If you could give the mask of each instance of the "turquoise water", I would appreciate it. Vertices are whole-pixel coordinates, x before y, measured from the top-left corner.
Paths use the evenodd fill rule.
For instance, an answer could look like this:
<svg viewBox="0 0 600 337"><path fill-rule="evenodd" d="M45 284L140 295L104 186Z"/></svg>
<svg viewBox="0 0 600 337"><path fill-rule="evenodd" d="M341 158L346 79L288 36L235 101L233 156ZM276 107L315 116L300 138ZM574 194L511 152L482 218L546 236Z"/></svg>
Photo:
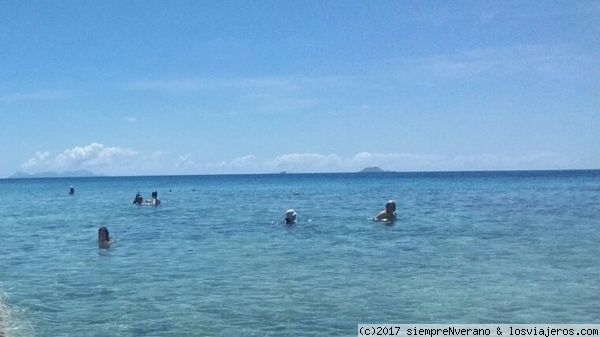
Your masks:
<svg viewBox="0 0 600 337"><path fill-rule="evenodd" d="M557 171L545 172L234 175L218 176L136 177L0 180L0 288L5 302L37 336L289 336L356 335L357 323L600 323L600 171ZM391 197L398 202L398 221L391 226L371 220ZM158 207L131 205L135 192L141 191L147 199L155 189L163 203ZM106 225L116 242L108 249L97 248L97 228ZM288 207L298 211L298 224L288 227L281 222ZM75 196L68 196L69 185L75 186Z"/></svg>

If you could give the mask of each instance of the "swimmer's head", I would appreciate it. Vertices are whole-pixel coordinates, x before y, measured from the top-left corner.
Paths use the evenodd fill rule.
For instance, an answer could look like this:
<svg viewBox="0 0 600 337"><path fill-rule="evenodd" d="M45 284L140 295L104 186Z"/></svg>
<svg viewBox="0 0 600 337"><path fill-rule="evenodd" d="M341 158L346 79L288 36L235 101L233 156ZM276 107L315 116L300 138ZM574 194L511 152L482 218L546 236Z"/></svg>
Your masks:
<svg viewBox="0 0 600 337"><path fill-rule="evenodd" d="M390 200L385 204L386 212L391 213L396 211L396 204L394 200Z"/></svg>
<svg viewBox="0 0 600 337"><path fill-rule="evenodd" d="M296 216L297 214L294 209L290 209L286 211L285 218L285 222L288 223L292 223L296 221Z"/></svg>
<svg viewBox="0 0 600 337"><path fill-rule="evenodd" d="M109 232L107 228L103 226L98 229L98 240L101 242L106 242L110 241Z"/></svg>

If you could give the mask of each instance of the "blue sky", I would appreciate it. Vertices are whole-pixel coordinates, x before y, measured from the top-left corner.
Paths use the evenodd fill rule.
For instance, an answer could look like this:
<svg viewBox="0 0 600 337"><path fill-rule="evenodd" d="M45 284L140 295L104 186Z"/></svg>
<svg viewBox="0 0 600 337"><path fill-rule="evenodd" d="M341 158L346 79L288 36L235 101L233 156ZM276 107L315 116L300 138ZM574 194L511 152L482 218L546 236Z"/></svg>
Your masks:
<svg viewBox="0 0 600 337"><path fill-rule="evenodd" d="M352 172L369 165L397 171L551 169L600 169L600 1L107 1L5 1L0 12L0 178L21 170L26 172L83 170L112 175L303 172Z"/></svg>

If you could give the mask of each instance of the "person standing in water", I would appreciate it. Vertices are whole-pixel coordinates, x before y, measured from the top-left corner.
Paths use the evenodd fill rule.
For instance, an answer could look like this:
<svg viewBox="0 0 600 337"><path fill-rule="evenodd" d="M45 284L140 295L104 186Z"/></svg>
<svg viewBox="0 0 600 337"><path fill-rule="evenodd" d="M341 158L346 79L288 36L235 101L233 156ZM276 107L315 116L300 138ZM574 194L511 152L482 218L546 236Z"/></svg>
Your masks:
<svg viewBox="0 0 600 337"><path fill-rule="evenodd" d="M156 191L152 192L151 203L154 206L158 206L160 204L160 200L158 198L158 193L159 192Z"/></svg>
<svg viewBox="0 0 600 337"><path fill-rule="evenodd" d="M397 219L396 214L396 204L394 200L389 200L386 204L385 206L385 210L381 211L376 217L375 219L379 221L387 221L392 222L396 220Z"/></svg>
<svg viewBox="0 0 600 337"><path fill-rule="evenodd" d="M293 224L296 222L296 218L297 214L295 210L294 209L290 209L286 211L284 222L287 224Z"/></svg>
<svg viewBox="0 0 600 337"><path fill-rule="evenodd" d="M100 248L108 248L112 242L111 238L110 237L108 229L103 226L98 229L98 243Z"/></svg>
<svg viewBox="0 0 600 337"><path fill-rule="evenodd" d="M69 195L74 195L75 191L73 186L70 186Z"/></svg>
<svg viewBox="0 0 600 337"><path fill-rule="evenodd" d="M143 197L140 192L137 192L133 201L133 204L140 205L142 205L143 201Z"/></svg>

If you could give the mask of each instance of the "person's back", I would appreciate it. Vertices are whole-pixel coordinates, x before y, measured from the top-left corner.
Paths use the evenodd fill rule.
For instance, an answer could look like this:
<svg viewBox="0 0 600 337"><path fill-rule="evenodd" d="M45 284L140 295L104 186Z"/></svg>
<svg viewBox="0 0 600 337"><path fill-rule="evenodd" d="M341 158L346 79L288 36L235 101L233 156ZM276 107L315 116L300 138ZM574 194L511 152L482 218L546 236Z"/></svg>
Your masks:
<svg viewBox="0 0 600 337"><path fill-rule="evenodd" d="M153 192L152 193L152 197L151 201L152 205L156 206L160 204L161 203L159 199L158 198L157 191Z"/></svg>
<svg viewBox="0 0 600 337"><path fill-rule="evenodd" d="M144 200L143 201L143 197L140 192L138 192L135 197L133 201L134 204L140 205L142 204Z"/></svg>

